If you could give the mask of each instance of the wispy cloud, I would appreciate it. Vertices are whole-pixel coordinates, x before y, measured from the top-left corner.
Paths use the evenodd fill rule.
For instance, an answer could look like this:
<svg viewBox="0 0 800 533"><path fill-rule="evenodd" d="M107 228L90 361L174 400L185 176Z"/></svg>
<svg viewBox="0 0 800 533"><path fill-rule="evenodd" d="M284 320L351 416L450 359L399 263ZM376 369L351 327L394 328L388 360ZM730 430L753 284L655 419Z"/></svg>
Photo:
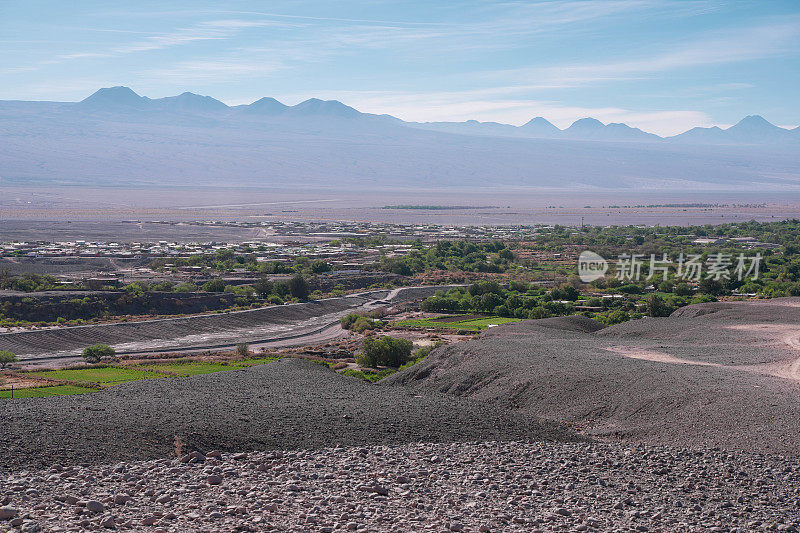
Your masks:
<svg viewBox="0 0 800 533"><path fill-rule="evenodd" d="M749 61L786 53L796 53L800 35L800 18L795 16L794 20L779 22L748 28L731 29L706 36L688 44L679 45L673 50L631 60L616 61L517 69L494 72L494 76L520 79L533 79L567 87L602 82L645 78L667 73L674 70Z"/></svg>
<svg viewBox="0 0 800 533"><path fill-rule="evenodd" d="M205 24L192 27L179 29L175 32L150 36L142 40L120 46L113 49L116 54L124 54L137 52L157 50L179 45L182 45L198 41L219 40L230 38L237 28L221 27Z"/></svg>
<svg viewBox="0 0 800 533"><path fill-rule="evenodd" d="M168 67L143 71L138 75L147 80L163 79L167 78L183 86L191 86L192 84L213 82L218 83L228 83L241 77L260 76L265 76L282 69L287 68L285 64L277 61L245 59L238 60L230 59L223 60L200 60L179 62Z"/></svg>

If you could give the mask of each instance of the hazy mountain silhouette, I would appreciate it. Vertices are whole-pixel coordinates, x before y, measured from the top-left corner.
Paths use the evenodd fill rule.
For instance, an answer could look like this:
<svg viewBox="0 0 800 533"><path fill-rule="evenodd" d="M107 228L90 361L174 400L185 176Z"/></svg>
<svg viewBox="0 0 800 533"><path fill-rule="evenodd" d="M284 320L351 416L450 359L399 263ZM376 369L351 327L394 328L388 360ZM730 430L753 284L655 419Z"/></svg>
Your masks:
<svg viewBox="0 0 800 533"><path fill-rule="evenodd" d="M520 127L526 134L530 134L532 137L553 138L557 138L562 131L546 119L542 117L535 117Z"/></svg>
<svg viewBox="0 0 800 533"><path fill-rule="evenodd" d="M747 117L732 128L696 128L668 140L623 124L605 124L593 118L580 119L563 131L540 116L521 126L479 121L411 123L386 115L365 114L336 100L310 99L290 107L268 96L247 105L229 106L211 97L188 93L154 100L139 95L127 87L103 88L78 103L0 101L0 183L62 183L104 185L177 185L276 186L291 183L299 187L525 187L646 189L651 188L755 188L796 186L800 181L800 132L777 127L758 116Z"/></svg>
<svg viewBox="0 0 800 533"><path fill-rule="evenodd" d="M767 144L791 142L793 140L792 131L774 125L759 115L752 115L746 117L733 126L723 129L718 127L704 128L695 128L668 139L681 142L715 144Z"/></svg>
<svg viewBox="0 0 800 533"><path fill-rule="evenodd" d="M209 96L202 96L189 92L185 92L180 95L151 100L149 104L152 107L170 111L185 112L211 112L227 110L228 106L222 102Z"/></svg>
<svg viewBox="0 0 800 533"><path fill-rule="evenodd" d="M236 106L236 109L243 111L247 113L273 115L282 113L287 110L288 106L271 97L264 97L248 105Z"/></svg>
<svg viewBox="0 0 800 533"><path fill-rule="evenodd" d="M123 108L141 108L147 105L149 99L141 96L128 87L122 86L117 86L108 88L102 88L80 102L81 106L85 108L100 110L113 110Z"/></svg>

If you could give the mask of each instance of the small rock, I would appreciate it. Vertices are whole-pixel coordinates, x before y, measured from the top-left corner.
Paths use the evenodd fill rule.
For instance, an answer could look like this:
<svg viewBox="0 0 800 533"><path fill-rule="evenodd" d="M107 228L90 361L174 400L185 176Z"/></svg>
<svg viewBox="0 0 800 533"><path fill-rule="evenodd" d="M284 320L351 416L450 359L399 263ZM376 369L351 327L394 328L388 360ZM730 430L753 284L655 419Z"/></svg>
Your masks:
<svg viewBox="0 0 800 533"><path fill-rule="evenodd" d="M91 500L86 502L86 509L93 513L101 513L105 511L105 506L100 502L95 500Z"/></svg>
<svg viewBox="0 0 800 533"><path fill-rule="evenodd" d="M39 525L35 522L31 521L28 521L22 524L21 531L24 533L37 533L41 530Z"/></svg>
<svg viewBox="0 0 800 533"><path fill-rule="evenodd" d="M209 475L206 479L207 483L210 485L220 485L223 481L221 477L217 475Z"/></svg>
<svg viewBox="0 0 800 533"><path fill-rule="evenodd" d="M139 523L144 526L151 526L157 523L158 521L158 517L154 516L150 516L145 518Z"/></svg>
<svg viewBox="0 0 800 533"><path fill-rule="evenodd" d="M0 508L0 520L8 520L15 517L19 511L17 509L9 506L5 506Z"/></svg>

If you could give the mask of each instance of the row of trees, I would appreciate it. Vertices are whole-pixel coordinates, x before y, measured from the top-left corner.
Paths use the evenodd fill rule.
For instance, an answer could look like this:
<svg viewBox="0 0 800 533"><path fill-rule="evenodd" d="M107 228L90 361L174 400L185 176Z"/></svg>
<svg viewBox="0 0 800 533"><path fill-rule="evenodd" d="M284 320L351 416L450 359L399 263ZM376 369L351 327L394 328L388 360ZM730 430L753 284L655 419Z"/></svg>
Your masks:
<svg viewBox="0 0 800 533"><path fill-rule="evenodd" d="M514 265L515 256L505 243L498 241L486 243L479 243L464 241L440 241L425 250L420 243L419 249L399 258L382 257L379 267L380 270L406 276L422 272L434 270L499 273L505 272Z"/></svg>
<svg viewBox="0 0 800 533"><path fill-rule="evenodd" d="M304 256L296 257L292 263L277 261L258 262L256 253L250 253L246 250L240 254L228 249L221 249L212 254L196 254L185 257L179 257L161 258L153 260L149 265L155 269L174 269L191 266L201 266L221 272L230 272L236 269L243 269L253 272L260 272L266 274L291 274L296 273L306 275L312 275L330 271L332 268L330 264L321 260L313 260Z"/></svg>

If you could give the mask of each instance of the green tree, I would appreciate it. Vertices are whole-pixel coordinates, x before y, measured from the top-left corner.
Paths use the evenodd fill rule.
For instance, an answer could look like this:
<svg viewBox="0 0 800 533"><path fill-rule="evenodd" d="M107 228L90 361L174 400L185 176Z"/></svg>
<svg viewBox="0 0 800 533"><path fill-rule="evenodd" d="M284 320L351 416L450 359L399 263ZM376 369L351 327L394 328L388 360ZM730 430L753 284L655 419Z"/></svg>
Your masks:
<svg viewBox="0 0 800 533"><path fill-rule="evenodd" d="M288 288L291 295L296 298L301 300L305 300L308 298L310 291L308 283L302 275L298 274L291 278L288 282Z"/></svg>
<svg viewBox="0 0 800 533"><path fill-rule="evenodd" d="M105 357L113 357L116 353L114 349L108 345L104 344L97 344L83 348L82 357L89 363L94 364L100 362L101 359Z"/></svg>
<svg viewBox="0 0 800 533"><path fill-rule="evenodd" d="M379 338L368 337L363 340L361 353L357 358L357 362L362 366L374 368L378 366L386 366L395 368L399 367L405 363L410 359L413 343L408 340L384 336Z"/></svg>
<svg viewBox="0 0 800 533"><path fill-rule="evenodd" d="M13 352L5 350L1 350L0 353L0 368L6 368L7 365L18 361L18 357Z"/></svg>
<svg viewBox="0 0 800 533"><path fill-rule="evenodd" d="M550 311L545 308L540 306L536 306L530 311L529 318L534 319L540 319L547 318L551 316Z"/></svg>
<svg viewBox="0 0 800 533"><path fill-rule="evenodd" d="M320 260L316 260L311 263L310 268L313 273L320 273L327 272L331 271L331 266L327 262Z"/></svg>
<svg viewBox="0 0 800 533"><path fill-rule="evenodd" d="M675 288L675 294L679 296L690 296L693 292L692 288L688 284L684 283L679 283Z"/></svg>
<svg viewBox="0 0 800 533"><path fill-rule="evenodd" d="M673 311L672 307L665 302L659 295L651 294L646 297L645 302L648 316L653 317L665 317L670 315Z"/></svg>
<svg viewBox="0 0 800 533"><path fill-rule="evenodd" d="M262 277L252 285L253 289L260 297L265 298L269 296L273 291L274 287L274 283L266 277Z"/></svg>
<svg viewBox="0 0 800 533"><path fill-rule="evenodd" d="M701 280L698 285L699 292L715 296L725 293L725 288L721 282L712 278L706 277Z"/></svg>

